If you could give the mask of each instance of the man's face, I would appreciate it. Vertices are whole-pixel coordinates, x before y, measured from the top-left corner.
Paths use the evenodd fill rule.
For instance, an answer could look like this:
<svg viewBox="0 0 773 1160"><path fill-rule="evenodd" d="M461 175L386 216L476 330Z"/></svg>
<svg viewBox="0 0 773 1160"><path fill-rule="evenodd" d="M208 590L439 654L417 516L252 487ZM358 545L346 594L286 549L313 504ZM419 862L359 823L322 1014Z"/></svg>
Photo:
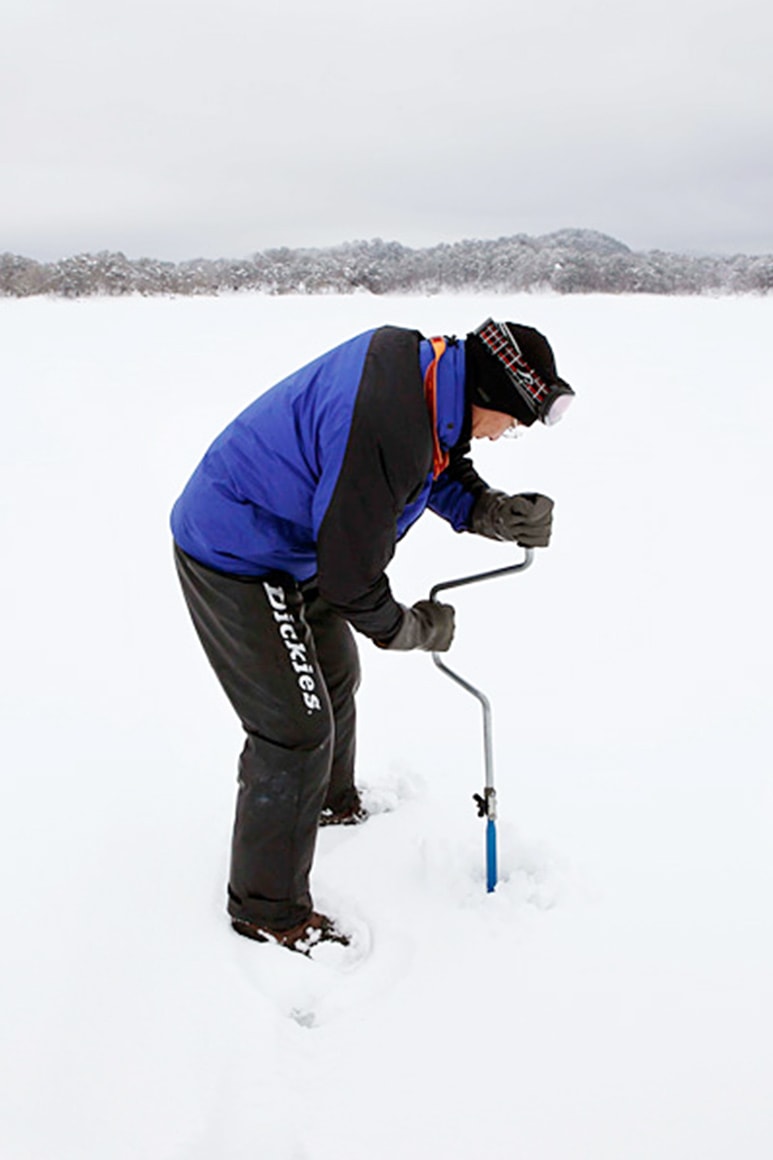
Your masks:
<svg viewBox="0 0 773 1160"><path fill-rule="evenodd" d="M472 403L472 428L471 433L473 438L487 438L494 441L501 437L508 429L514 429L521 425L509 414L483 408Z"/></svg>

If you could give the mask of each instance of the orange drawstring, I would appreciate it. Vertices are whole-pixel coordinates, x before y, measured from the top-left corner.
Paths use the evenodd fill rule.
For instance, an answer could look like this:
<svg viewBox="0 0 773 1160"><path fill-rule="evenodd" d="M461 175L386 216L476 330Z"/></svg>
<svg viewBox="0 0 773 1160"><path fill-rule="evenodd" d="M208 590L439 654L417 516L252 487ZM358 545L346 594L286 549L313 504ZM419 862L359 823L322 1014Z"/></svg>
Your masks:
<svg viewBox="0 0 773 1160"><path fill-rule="evenodd" d="M433 479L437 479L440 474L445 470L450 461L449 454L441 448L437 431L437 370L439 361L446 349L446 341L442 338L436 337L429 340L432 346L434 357L427 369L424 380L425 399L431 422L433 442Z"/></svg>

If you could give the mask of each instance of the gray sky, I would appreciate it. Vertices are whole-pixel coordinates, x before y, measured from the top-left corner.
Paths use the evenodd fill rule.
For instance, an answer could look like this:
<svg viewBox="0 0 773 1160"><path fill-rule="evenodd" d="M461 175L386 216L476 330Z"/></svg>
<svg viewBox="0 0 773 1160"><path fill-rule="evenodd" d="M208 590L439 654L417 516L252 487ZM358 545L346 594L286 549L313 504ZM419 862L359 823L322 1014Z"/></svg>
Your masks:
<svg viewBox="0 0 773 1160"><path fill-rule="evenodd" d="M773 252L773 10L768 0L542 0L523 5L501 0L134 0L0 0L0 249L43 259L111 248L135 257L239 256L274 245L317 245L378 236L412 245L582 226L610 233L635 248Z"/></svg>

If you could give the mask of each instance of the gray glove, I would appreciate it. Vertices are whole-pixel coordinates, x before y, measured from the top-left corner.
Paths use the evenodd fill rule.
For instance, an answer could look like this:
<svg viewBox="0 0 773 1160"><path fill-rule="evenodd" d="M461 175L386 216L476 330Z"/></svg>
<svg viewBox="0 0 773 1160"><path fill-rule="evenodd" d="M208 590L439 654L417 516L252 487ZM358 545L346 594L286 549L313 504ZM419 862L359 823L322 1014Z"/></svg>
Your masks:
<svg viewBox="0 0 773 1160"><path fill-rule="evenodd" d="M454 608L450 605L428 600L420 600L410 608L403 607L403 620L395 636L389 641L381 644L385 649L406 651L416 649L441 652L449 650L454 634Z"/></svg>
<svg viewBox="0 0 773 1160"><path fill-rule="evenodd" d="M480 495L473 508L470 519L470 527L473 532L501 541L514 541L521 546L531 548L548 546L551 534L553 502L550 498L536 493L526 493L510 496L500 491L489 489Z"/></svg>

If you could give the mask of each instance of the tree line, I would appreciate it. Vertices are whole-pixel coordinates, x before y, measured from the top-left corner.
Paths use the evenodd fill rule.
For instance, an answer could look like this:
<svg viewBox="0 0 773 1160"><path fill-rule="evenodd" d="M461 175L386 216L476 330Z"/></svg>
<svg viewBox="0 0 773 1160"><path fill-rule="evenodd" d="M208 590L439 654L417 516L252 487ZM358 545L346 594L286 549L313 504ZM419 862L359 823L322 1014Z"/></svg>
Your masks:
<svg viewBox="0 0 773 1160"><path fill-rule="evenodd" d="M493 240L468 240L415 249L379 239L350 242L326 248L280 248L264 250L242 259L195 259L176 263L146 258L130 259L120 252L83 254L48 263L8 253L0 255L0 296L21 297L51 295L73 298L94 295L210 295L246 291L274 294L420 293L429 294L457 291L591 293L623 294L638 293L683 295L755 293L764 294L773 290L773 255L692 255L658 251L635 251L616 239L590 230L563 230L537 237L520 234Z"/></svg>

